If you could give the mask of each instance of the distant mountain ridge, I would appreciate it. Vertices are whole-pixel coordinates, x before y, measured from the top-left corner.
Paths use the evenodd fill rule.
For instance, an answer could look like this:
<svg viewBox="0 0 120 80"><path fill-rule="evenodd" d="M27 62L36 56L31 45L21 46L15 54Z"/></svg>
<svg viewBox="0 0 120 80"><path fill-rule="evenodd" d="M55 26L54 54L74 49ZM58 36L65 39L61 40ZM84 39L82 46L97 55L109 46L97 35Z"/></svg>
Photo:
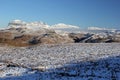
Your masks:
<svg viewBox="0 0 120 80"><path fill-rule="evenodd" d="M78 29L81 27L77 26L69 25L63 23L59 23L54 25L51 25L51 26L43 22L36 22L38 21L34 22L26 22L19 20L14 20L10 22L9 21L8 27L13 28L20 28L18 27L22 28L20 27L31 29L35 30L34 29L45 28L49 29L47 28L52 29L64 29L69 28L67 29L71 28L69 29L74 28Z"/></svg>
<svg viewBox="0 0 120 80"><path fill-rule="evenodd" d="M0 32L0 43L5 44L16 46L25 46L41 44L56 44L63 43L61 44L70 43L103 43L120 42L120 31L115 29L110 29L94 27L89 27L88 30L83 31L77 26L69 25L61 23L57 24L51 26L43 22L26 22L19 20L14 20L9 23L7 28L5 29L1 29Z"/></svg>

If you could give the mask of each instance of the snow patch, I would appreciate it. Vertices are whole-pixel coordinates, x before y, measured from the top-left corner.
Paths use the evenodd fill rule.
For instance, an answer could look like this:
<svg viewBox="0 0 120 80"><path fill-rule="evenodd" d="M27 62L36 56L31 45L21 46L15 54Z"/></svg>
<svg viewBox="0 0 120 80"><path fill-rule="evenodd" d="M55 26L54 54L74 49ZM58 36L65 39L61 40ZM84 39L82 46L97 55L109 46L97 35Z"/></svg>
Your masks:
<svg viewBox="0 0 120 80"><path fill-rule="evenodd" d="M63 23L59 23L59 24L52 25L51 28L56 29L64 29L69 28L67 29L72 28L79 29L81 27L70 25L68 25Z"/></svg>

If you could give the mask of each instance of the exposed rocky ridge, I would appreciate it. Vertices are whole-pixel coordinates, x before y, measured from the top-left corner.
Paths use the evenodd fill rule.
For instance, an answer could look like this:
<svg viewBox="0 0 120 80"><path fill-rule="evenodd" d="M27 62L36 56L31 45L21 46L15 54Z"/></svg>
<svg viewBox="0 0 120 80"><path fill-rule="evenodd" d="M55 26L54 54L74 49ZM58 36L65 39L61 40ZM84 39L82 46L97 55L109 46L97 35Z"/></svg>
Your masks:
<svg viewBox="0 0 120 80"><path fill-rule="evenodd" d="M92 33L85 33L87 34L81 33L71 33L70 32L69 37L73 39L75 43L107 43L116 42L120 42L120 34L114 33L96 33L98 34Z"/></svg>

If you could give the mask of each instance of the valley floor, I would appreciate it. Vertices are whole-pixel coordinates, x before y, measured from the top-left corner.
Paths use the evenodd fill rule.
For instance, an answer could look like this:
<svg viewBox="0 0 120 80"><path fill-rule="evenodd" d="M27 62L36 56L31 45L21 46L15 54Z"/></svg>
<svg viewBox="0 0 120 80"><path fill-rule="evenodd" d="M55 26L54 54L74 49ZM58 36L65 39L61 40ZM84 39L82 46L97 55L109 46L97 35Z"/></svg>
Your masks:
<svg viewBox="0 0 120 80"><path fill-rule="evenodd" d="M120 43L76 43L78 44L73 43L71 44L65 44L45 45L36 46L22 47L14 47L0 46L0 80L120 80Z"/></svg>

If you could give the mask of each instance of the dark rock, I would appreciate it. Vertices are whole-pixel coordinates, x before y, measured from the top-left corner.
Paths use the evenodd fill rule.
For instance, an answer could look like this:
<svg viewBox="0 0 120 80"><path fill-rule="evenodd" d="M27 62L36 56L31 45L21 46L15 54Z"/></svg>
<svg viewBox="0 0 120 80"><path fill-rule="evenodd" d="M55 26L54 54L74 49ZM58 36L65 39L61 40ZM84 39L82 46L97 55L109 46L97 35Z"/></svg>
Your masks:
<svg viewBox="0 0 120 80"><path fill-rule="evenodd" d="M38 41L37 37L34 37L28 41L30 45L31 44L38 44L39 43L39 39Z"/></svg>

